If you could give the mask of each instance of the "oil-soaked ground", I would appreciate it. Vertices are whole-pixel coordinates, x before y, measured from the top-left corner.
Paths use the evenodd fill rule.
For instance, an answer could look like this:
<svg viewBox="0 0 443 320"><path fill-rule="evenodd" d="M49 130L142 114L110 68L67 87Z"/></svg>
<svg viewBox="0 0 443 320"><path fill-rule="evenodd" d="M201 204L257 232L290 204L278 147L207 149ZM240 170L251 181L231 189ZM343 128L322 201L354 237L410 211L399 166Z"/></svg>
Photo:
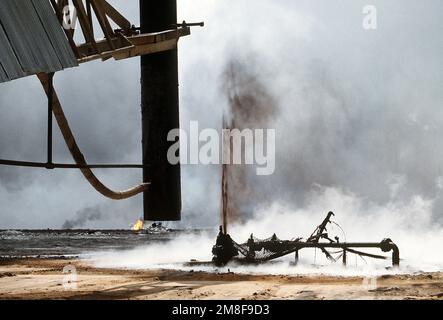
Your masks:
<svg viewBox="0 0 443 320"><path fill-rule="evenodd" d="M88 251L118 249L131 249L141 245L151 244L168 241L179 235L192 234L199 234L202 230L172 230L160 232L148 232L138 233L131 230L0 230L0 258L6 259L11 258L40 257L38 258L53 257L72 257Z"/></svg>

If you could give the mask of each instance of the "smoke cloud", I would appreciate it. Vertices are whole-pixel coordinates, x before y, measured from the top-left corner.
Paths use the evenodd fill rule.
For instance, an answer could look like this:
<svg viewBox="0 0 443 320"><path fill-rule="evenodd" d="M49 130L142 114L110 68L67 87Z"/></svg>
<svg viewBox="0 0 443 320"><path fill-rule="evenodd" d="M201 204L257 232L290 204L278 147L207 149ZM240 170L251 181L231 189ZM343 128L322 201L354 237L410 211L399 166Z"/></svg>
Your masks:
<svg viewBox="0 0 443 320"><path fill-rule="evenodd" d="M252 56L246 61L240 60L240 57L232 58L227 64L222 76L222 83L223 91L228 102L228 108L224 116L226 123L228 129L237 129L241 131L245 129L254 129L271 128L275 126L270 122L278 115L278 105L277 98L272 95L269 91L266 81L270 75L257 67L258 62L253 59L257 57ZM223 189L223 196L225 207L223 214L224 223L224 227L231 223L240 222L244 221L252 215L251 202L255 203L257 198L254 192L255 168L250 165L244 164L236 164L223 167L224 172L225 186ZM232 139L228 139L225 143L224 147L230 149L230 154L232 154ZM244 151L241 156L244 158L248 148L254 148L243 141Z"/></svg>
<svg viewBox="0 0 443 320"><path fill-rule="evenodd" d="M78 211L73 219L69 219L65 221L62 227L64 229L71 229L75 228L84 227L88 221L96 221L101 219L103 215L99 207L95 206L96 207L88 207L79 211Z"/></svg>
<svg viewBox="0 0 443 320"><path fill-rule="evenodd" d="M234 68L240 75L246 67L249 74L257 75L270 97L278 97L277 101L267 101L269 111L278 103L278 116L266 124L277 130L276 170L274 175L267 177L248 176L248 181L235 189L250 206L242 208L242 215L251 216L261 207L277 203L289 204L290 209L304 208L309 204L311 191L319 187L333 188L355 195L362 203L364 208L385 207L394 204L401 207L418 198L430 203L430 219L435 226L441 224L442 200L441 184L443 151L439 141L442 131L443 118L439 106L442 102L442 76L435 68L443 60L436 47L438 42L431 34L438 24L438 18L430 8L417 7L412 1L400 2L375 2L379 15L379 28L371 33L361 27L363 1L345 2L339 7L334 2L280 1L273 3L259 1L245 4L242 10L253 10L250 20L241 15L237 11L218 6L215 10L218 16L226 17L226 24L238 27L231 33L213 31L210 39L228 39L213 49L227 57L235 56L243 64L234 64ZM243 87L240 81L220 98L229 108L236 101L234 93L238 90L246 97L259 96L255 88ZM217 74L216 81L226 83L226 64L207 58L211 63L211 72ZM363 217L371 212L360 210L353 214ZM254 106L260 108L261 104L254 101ZM433 1L432 5L442 6ZM203 77L206 84L209 78Z"/></svg>

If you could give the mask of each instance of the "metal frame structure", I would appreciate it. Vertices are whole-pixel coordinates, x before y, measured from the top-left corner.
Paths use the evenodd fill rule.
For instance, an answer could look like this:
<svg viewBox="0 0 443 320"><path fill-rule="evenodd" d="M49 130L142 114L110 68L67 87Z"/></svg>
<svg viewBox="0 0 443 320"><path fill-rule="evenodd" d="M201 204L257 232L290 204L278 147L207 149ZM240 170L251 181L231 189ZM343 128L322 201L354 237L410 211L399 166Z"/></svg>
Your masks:
<svg viewBox="0 0 443 320"><path fill-rule="evenodd" d="M87 0L84 2L81 0L50 0L61 24L65 22L66 17L71 17L71 13L68 8L75 8L76 13L82 32L84 38L86 42L80 45L76 45L74 39L75 28L71 29L65 29L66 35L80 64L82 63L98 59L106 60L112 58L119 60L174 49L179 38L185 36L190 35L190 27L195 26L203 26L203 23L195 23L187 24L186 22L171 25L169 29L160 32L140 34L140 27L136 27L105 0ZM93 16L99 24L105 39L96 40L94 32ZM113 29L110 22L114 22L119 28Z"/></svg>
<svg viewBox="0 0 443 320"><path fill-rule="evenodd" d="M105 0L49 0L62 27L79 64L99 59L106 60L112 58L119 60L170 50L176 48L179 38L190 35L190 26L203 26L205 23L185 23L171 25L170 29L160 32L140 34L140 28L136 27ZM53 111L54 99L53 72L46 74L48 81L47 95L48 103L47 134L47 162L40 162L0 159L0 165L37 168L59 169L141 169L149 166L141 164L97 164L77 163L73 164L53 163L52 159L53 149L52 145L53 129ZM75 28L67 29L62 26L73 13L77 16L85 43L76 44L74 38ZM97 40L94 31L94 18L97 20L104 35L104 39ZM119 28L113 29L110 22L115 23ZM70 12L69 8L75 8L76 13Z"/></svg>
<svg viewBox="0 0 443 320"><path fill-rule="evenodd" d="M136 27L105 0L44 0L48 3L38 2L16 2L6 3L4 19L8 19L7 10L17 14L17 23L26 22L28 15L38 16L34 10L44 10L45 16L40 16L40 24L34 19L40 30L46 29L59 36L57 40L67 48L67 53L72 57L70 62L79 64L99 59L106 60L112 58L118 60L176 50L178 41L181 37L189 35L191 26L203 26L203 23L185 23L177 24L175 19L171 25L163 26L159 31L143 33L140 27ZM95 175L91 169L96 168L140 168L145 169L152 166L147 164L88 164L77 143L56 93L53 84L54 73L61 68L47 68L42 66L39 72L37 68L32 71L25 72L22 76L36 74L46 93L48 101L47 138L47 162L36 162L0 159L0 165L53 169L79 169L87 181L100 193L106 197L116 200L126 199L148 190L151 181L146 181L130 189L121 191L114 191L105 186ZM53 163L53 118L54 116L67 146L76 164L67 164ZM76 20L77 16L85 43L77 44L74 39ZM94 30L94 21L97 21L105 38L97 40ZM46 38L49 47L54 45L50 36L43 33L42 37ZM20 9L27 4L27 14L20 14ZM10 32L17 36L14 25L10 25ZM112 23L116 24L119 28L113 30ZM59 28L63 29L66 38L65 40ZM39 44L38 40L33 42L35 46ZM28 43L28 51L33 48ZM29 42L35 39L27 37ZM20 50L26 52L22 45ZM72 52L68 51L70 45ZM22 40L17 38L18 43ZM41 59L45 58L44 54Z"/></svg>

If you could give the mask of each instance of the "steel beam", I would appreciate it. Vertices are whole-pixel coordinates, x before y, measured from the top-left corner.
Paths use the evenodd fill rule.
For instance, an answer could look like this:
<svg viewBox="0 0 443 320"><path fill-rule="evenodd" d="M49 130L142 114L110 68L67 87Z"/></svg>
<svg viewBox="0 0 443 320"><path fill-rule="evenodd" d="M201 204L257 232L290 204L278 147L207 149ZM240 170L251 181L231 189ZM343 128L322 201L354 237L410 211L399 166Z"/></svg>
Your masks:
<svg viewBox="0 0 443 320"><path fill-rule="evenodd" d="M167 142L167 135L170 130L179 128L178 66L177 55L177 48L141 56L141 101L142 125L143 164L150 166L143 170L143 181L151 183L150 188L144 192L144 219L156 221L176 221L181 219L181 198L180 175L180 164L175 165L168 163L167 152L173 142ZM159 32L170 29L177 23L176 0L140 0L140 28L142 34Z"/></svg>

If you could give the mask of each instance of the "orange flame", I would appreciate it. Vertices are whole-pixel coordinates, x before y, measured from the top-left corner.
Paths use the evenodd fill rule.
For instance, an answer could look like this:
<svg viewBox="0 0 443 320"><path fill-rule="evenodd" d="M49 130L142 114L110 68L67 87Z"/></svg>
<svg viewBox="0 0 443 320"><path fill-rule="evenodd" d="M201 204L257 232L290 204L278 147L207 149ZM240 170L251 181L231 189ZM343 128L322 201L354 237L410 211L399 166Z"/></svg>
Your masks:
<svg viewBox="0 0 443 320"><path fill-rule="evenodd" d="M144 221L140 219L139 218L133 226L132 225L132 230L137 231L141 231L143 229L144 225Z"/></svg>

